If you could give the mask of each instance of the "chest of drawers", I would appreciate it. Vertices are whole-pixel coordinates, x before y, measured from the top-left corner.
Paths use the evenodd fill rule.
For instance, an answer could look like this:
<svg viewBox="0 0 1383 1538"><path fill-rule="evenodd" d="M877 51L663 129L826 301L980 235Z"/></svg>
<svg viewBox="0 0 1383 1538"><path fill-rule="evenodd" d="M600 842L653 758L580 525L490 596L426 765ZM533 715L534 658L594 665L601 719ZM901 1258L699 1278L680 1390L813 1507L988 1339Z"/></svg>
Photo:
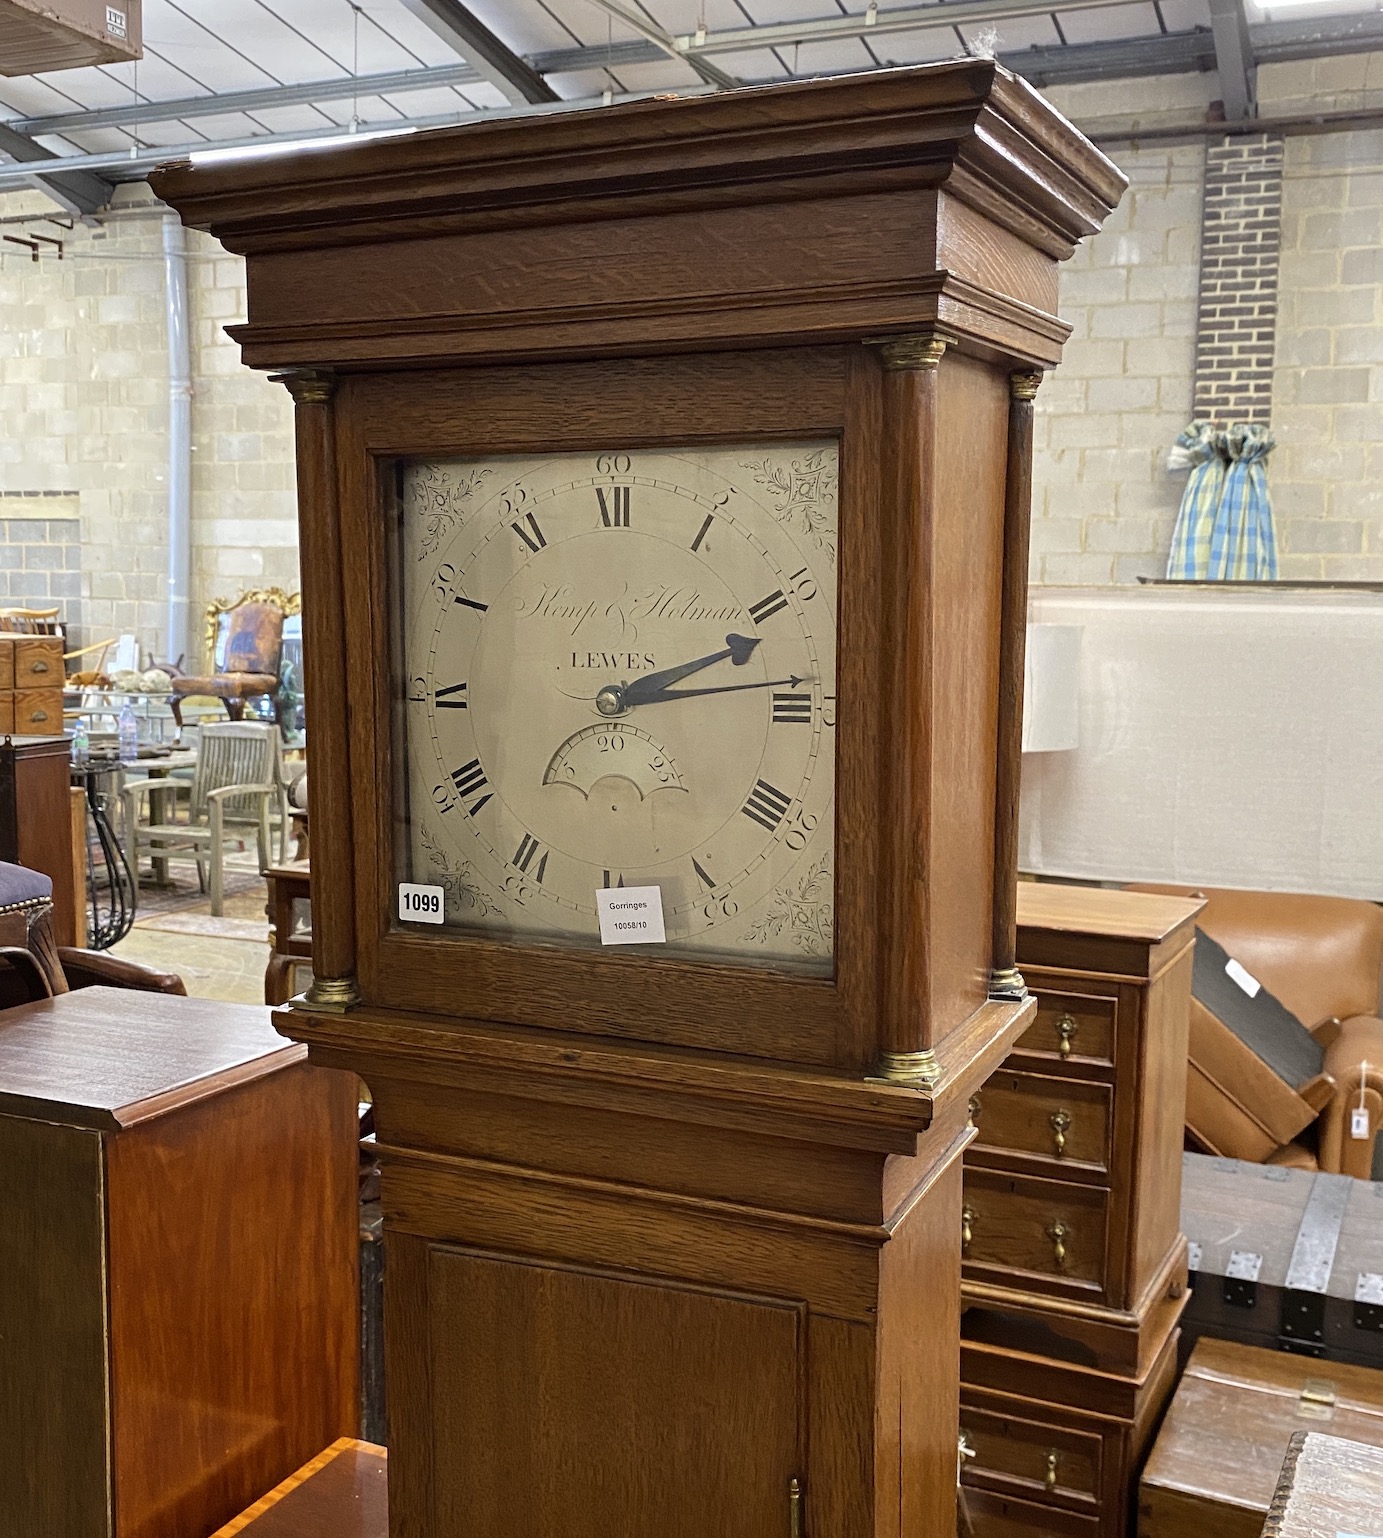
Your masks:
<svg viewBox="0 0 1383 1538"><path fill-rule="evenodd" d="M976 1136L966 1155L962 1236L964 1263L963 1428L976 1456L966 1465L978 1538L1020 1538L1048 1532L1126 1538L1136 1468L1173 1382L1177 1326L1186 1295L1186 1242L1180 1233L1179 1200L1192 947L1200 901L1025 882L1019 889L1019 964L1039 1010L1008 1060L970 1101Z"/></svg>

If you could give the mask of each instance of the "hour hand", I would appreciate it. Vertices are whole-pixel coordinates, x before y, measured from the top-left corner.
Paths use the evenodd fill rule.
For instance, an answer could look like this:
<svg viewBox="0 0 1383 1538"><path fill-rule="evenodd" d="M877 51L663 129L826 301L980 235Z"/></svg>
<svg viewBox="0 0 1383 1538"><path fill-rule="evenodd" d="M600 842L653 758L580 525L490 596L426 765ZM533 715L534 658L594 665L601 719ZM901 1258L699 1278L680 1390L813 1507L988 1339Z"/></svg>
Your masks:
<svg viewBox="0 0 1383 1538"><path fill-rule="evenodd" d="M728 658L735 667L746 664L760 640L732 633L727 635L725 648L692 661L643 676L626 685L606 685L596 696L596 707L602 715L615 716L632 707L659 697L667 686Z"/></svg>

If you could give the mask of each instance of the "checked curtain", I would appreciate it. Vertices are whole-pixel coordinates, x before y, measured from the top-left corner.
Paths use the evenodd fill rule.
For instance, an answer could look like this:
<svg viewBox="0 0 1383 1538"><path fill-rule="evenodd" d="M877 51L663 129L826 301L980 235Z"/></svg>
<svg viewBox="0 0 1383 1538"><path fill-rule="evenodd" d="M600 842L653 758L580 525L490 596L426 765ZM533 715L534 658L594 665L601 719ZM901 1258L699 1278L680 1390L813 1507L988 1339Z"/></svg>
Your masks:
<svg viewBox="0 0 1383 1538"><path fill-rule="evenodd" d="M1206 421L1193 421L1177 439L1168 461L1169 467L1190 469L1172 540L1167 569L1168 579L1233 581L1272 580L1277 577L1277 556L1265 461L1276 442L1265 425L1239 423L1222 432Z"/></svg>

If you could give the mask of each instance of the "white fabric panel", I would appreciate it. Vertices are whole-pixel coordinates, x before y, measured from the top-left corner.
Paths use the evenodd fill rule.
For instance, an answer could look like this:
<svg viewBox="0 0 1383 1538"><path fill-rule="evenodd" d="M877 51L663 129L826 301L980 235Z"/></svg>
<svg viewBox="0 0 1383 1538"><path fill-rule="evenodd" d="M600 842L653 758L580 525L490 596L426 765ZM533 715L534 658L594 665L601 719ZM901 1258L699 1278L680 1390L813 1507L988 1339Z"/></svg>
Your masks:
<svg viewBox="0 0 1383 1538"><path fill-rule="evenodd" d="M1079 748L1024 757L1020 861L1032 872L1094 880L1163 880L1383 899L1383 592L1133 588L1082 591L1049 589L1034 593L1032 621L1082 626Z"/></svg>

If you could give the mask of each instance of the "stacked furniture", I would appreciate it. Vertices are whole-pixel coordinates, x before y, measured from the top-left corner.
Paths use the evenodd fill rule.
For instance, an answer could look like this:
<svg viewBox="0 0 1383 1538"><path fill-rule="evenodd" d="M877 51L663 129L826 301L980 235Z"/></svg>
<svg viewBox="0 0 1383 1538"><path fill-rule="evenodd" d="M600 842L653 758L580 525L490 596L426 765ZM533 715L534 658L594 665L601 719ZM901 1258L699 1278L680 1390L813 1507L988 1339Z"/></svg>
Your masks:
<svg viewBox="0 0 1383 1538"><path fill-rule="evenodd" d="M1259 1538L1274 1502L1283 1465L1298 1432L1323 1433L1374 1449L1383 1448L1383 1373L1369 1368L1320 1361L1205 1337L1195 1347L1140 1481L1138 1538ZM1368 1509L1370 1524L1346 1532L1377 1533L1378 1505ZM1334 1538L1338 1530L1334 1522L1317 1529L1326 1538Z"/></svg>
<svg viewBox="0 0 1383 1538"><path fill-rule="evenodd" d="M1305 894L1161 886L1140 889L1205 898L1198 927L1259 985L1244 1021L1224 1022L1197 1001L1192 1006L1187 1111L1187 1130L1200 1150L1241 1160L1288 1164L1366 1179L1383 1178L1383 1147L1377 1136L1383 1117L1383 1024L1379 985L1383 970L1383 908L1366 900Z"/></svg>
<svg viewBox="0 0 1383 1538"><path fill-rule="evenodd" d="M63 642L60 636L0 633L0 735L35 736L61 734L63 727L62 693L64 684Z"/></svg>
<svg viewBox="0 0 1383 1538"><path fill-rule="evenodd" d="M1178 1326L1186 1295L1186 1243L1180 1232L1179 1199L1189 985L1198 900L1026 883L1019 885L1018 960L1039 1012L1008 1060L970 1103L977 1136L966 1155L963 1223L962 1424L970 1509L978 1538L1056 1533L1095 1538L1126 1538L1138 1468L1174 1383Z"/></svg>

